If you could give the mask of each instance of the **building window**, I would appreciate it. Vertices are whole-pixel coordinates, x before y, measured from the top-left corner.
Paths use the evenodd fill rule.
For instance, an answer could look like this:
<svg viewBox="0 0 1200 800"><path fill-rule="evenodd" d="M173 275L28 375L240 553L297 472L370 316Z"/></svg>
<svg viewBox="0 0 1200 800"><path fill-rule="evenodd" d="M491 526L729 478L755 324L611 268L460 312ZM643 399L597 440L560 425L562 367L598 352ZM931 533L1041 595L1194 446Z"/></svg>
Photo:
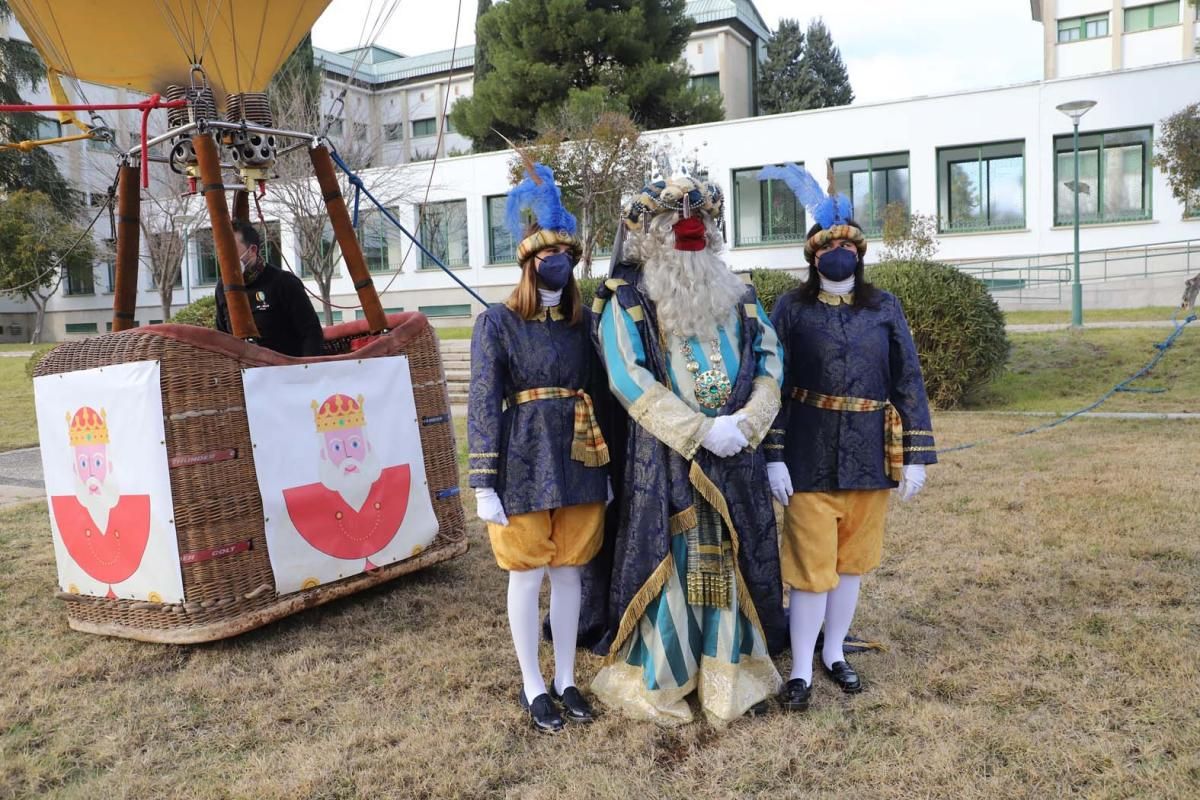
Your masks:
<svg viewBox="0 0 1200 800"><path fill-rule="evenodd" d="M363 123L353 123L353 131L356 142L364 143L368 141L368 126Z"/></svg>
<svg viewBox="0 0 1200 800"><path fill-rule="evenodd" d="M512 235L507 225L506 216L507 195L499 195L486 198L486 209L489 237L488 264L516 264L516 249L518 242ZM525 214L528 219L532 219L531 215Z"/></svg>
<svg viewBox="0 0 1200 800"><path fill-rule="evenodd" d="M760 181L757 177L761 167L734 170L734 246L747 246L772 243L801 242L805 240L806 224L805 211L789 188L780 180Z"/></svg>
<svg viewBox="0 0 1200 800"><path fill-rule="evenodd" d="M994 144L938 149L939 229L944 232L1021 229L1025 226L1024 144L1021 140Z"/></svg>
<svg viewBox="0 0 1200 800"><path fill-rule="evenodd" d="M1058 20L1058 42L1063 43L1109 36L1109 14L1104 14Z"/></svg>
<svg viewBox="0 0 1200 800"><path fill-rule="evenodd" d="M39 116L37 119L37 138L40 140L58 138L62 136L62 125L56 120Z"/></svg>
<svg viewBox="0 0 1200 800"><path fill-rule="evenodd" d="M328 217L323 215L319 217L308 218L302 231L293 226L293 234L297 247L296 257L299 264L299 277L304 278L313 278L316 274L311 259L306 259L304 254L305 244L305 237L315 234L317 224L320 224L320 250L322 261L327 257L331 258L334 264L331 277L340 277L340 249L337 243Z"/></svg>
<svg viewBox="0 0 1200 800"><path fill-rule="evenodd" d="M718 94L720 93L720 84L719 73L709 73L705 74L691 75L688 80L689 87L703 91Z"/></svg>
<svg viewBox="0 0 1200 800"><path fill-rule="evenodd" d="M451 134L457 133L457 131L450 116L446 116L444 119L445 124L444 127L446 133Z"/></svg>
<svg viewBox="0 0 1200 800"><path fill-rule="evenodd" d="M394 235L395 229L381 212L374 210L363 212L360 218L358 236L365 261L370 272L387 272L399 267L402 257L400 250L401 244ZM390 213L394 216L399 214L398 208L391 208Z"/></svg>
<svg viewBox="0 0 1200 800"><path fill-rule="evenodd" d="M412 123L412 136L416 138L436 136L437 131L436 118L427 118L429 119L414 120Z"/></svg>
<svg viewBox="0 0 1200 800"><path fill-rule="evenodd" d="M81 264L69 267L66 274L65 294L69 296L88 295L93 295L95 291L94 267L90 264Z"/></svg>
<svg viewBox="0 0 1200 800"><path fill-rule="evenodd" d="M468 304L460 304L458 305L435 305L419 306L418 311L428 317L469 317L471 312L471 306Z"/></svg>
<svg viewBox="0 0 1200 800"><path fill-rule="evenodd" d="M1125 9L1124 31L1129 33L1176 25L1180 23L1180 13L1178 0L1129 8Z"/></svg>
<svg viewBox="0 0 1200 800"><path fill-rule="evenodd" d="M89 322L85 323L65 323L65 332L68 334L81 334L98 333L98 325L94 322ZM111 323L108 323L109 327L108 329L111 330Z"/></svg>
<svg viewBox="0 0 1200 800"><path fill-rule="evenodd" d="M833 162L837 191L851 198L855 220L869 237L881 235L885 209L891 204L901 202L907 214L910 208L909 173L909 153L896 153L837 160Z"/></svg>
<svg viewBox="0 0 1200 800"><path fill-rule="evenodd" d="M385 139L390 142L401 141L403 138L403 123L392 123L384 126L384 131Z"/></svg>
<svg viewBox="0 0 1200 800"><path fill-rule="evenodd" d="M334 119L329 122L328 133L329 136L338 137L342 136L344 127L344 123L342 119Z"/></svg>
<svg viewBox="0 0 1200 800"><path fill-rule="evenodd" d="M1084 134L1079 139L1079 201L1081 222L1095 224L1149 219L1151 215L1151 152L1152 130L1148 128ZM1075 186L1073 140L1071 135L1055 136L1055 225L1070 225L1074 219L1074 192Z"/></svg>
<svg viewBox="0 0 1200 800"><path fill-rule="evenodd" d="M383 309L385 315L389 315L403 312L403 307L387 307ZM355 319L359 320L367 318L364 310L362 308L355 310Z"/></svg>
<svg viewBox="0 0 1200 800"><path fill-rule="evenodd" d="M195 232L191 238L196 243L197 263L197 279L198 285L215 285L220 274L211 228L203 228Z"/></svg>
<svg viewBox="0 0 1200 800"><path fill-rule="evenodd" d="M466 201L460 200L424 204L419 206L419 238L422 245L430 251L447 267L465 266L469 260ZM434 269L439 265L422 251L420 263L420 269Z"/></svg>

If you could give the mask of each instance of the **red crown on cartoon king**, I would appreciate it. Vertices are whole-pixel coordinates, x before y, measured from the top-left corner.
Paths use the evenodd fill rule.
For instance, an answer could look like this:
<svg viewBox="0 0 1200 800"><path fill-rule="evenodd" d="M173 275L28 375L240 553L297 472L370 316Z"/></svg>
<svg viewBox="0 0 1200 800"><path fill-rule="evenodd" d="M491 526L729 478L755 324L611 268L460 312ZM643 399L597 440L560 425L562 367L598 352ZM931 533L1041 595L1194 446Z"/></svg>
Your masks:
<svg viewBox="0 0 1200 800"><path fill-rule="evenodd" d="M148 495L122 495L109 450L111 442L106 411L85 406L66 416L69 446L72 450L74 494L50 497L52 512L62 540L70 556L84 572L98 581L109 584L108 597L115 597L111 587L129 578L140 566L150 534L150 499Z"/></svg>
<svg viewBox="0 0 1200 800"><path fill-rule="evenodd" d="M336 558L365 560L364 570L375 569L369 558L386 547L399 530L407 511L411 474L409 464L384 467L368 435L364 397L332 394L321 403L311 402L316 433L317 467L319 482L284 490L284 498L289 517L300 535L317 550Z"/></svg>

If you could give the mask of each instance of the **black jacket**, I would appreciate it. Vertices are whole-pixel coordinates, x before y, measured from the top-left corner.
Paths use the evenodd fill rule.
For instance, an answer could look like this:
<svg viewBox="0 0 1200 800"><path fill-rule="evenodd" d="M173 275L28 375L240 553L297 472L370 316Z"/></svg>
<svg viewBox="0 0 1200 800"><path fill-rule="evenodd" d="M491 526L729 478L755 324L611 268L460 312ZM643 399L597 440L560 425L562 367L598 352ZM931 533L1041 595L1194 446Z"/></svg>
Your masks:
<svg viewBox="0 0 1200 800"><path fill-rule="evenodd" d="M247 288L247 294L259 336L257 344L288 356L315 356L321 354L323 339L322 327L300 279L268 264ZM223 284L218 280L215 294L217 330L232 334Z"/></svg>

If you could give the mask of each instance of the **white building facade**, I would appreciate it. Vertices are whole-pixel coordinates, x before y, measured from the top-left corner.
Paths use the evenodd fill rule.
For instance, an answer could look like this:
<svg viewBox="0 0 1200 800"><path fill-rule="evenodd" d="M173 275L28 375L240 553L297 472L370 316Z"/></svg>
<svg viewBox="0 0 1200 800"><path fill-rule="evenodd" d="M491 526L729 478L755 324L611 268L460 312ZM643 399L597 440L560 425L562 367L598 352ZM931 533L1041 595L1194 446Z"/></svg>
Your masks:
<svg viewBox="0 0 1200 800"><path fill-rule="evenodd" d="M1044 24L1044 77L1048 79L1077 76L1160 64L1189 59L1195 56L1200 26L1198 7L1185 0L1030 0L1033 19Z"/></svg>

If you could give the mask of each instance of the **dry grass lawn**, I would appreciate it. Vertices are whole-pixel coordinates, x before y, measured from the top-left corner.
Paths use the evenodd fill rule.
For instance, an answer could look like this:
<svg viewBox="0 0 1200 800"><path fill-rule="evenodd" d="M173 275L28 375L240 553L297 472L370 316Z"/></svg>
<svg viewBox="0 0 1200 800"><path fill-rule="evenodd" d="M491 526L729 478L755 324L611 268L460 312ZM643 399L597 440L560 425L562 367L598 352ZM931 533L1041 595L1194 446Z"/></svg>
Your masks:
<svg viewBox="0 0 1200 800"><path fill-rule="evenodd" d="M702 722L669 731L609 714L593 726L550 738L532 733L516 706L517 668L505 622L505 576L493 565L480 525L473 528L473 550L462 559L223 643L192 647L155 646L70 632L54 589L54 567L44 508L34 503L0 516L0 798L628 798L839 797L899 798L1194 797L1200 795L1200 547L1195 479L1198 423L1078 421L1051 433L955 454L933 470L926 494L893 512L883 567L866 581L856 633L887 642L890 651L856 658L868 691L848 699L819 677L810 713L745 720L719 731ZM1020 419L945 414L937 423L946 446L1025 426ZM580 654L581 684L593 675L599 660Z"/></svg>

